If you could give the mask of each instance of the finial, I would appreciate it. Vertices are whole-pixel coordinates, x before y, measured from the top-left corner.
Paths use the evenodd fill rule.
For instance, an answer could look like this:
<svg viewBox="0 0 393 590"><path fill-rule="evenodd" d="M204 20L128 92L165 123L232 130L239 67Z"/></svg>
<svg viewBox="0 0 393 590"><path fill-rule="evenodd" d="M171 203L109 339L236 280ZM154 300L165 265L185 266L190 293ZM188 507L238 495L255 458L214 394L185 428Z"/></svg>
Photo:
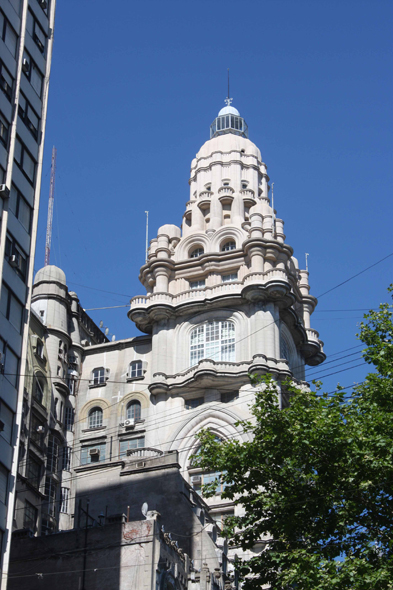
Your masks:
<svg viewBox="0 0 393 590"><path fill-rule="evenodd" d="M228 105L226 106L231 106L231 104L233 100L234 99L230 98L230 88L229 71L229 67L227 71L228 73L228 93L227 97L224 102Z"/></svg>

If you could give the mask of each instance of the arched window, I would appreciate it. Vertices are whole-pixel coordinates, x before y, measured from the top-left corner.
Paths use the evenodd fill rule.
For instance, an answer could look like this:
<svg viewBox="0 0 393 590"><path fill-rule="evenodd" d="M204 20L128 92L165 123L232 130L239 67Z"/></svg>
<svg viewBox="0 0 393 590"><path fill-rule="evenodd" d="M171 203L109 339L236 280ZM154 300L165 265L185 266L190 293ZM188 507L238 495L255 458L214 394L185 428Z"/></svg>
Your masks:
<svg viewBox="0 0 393 590"><path fill-rule="evenodd" d="M226 361L235 362L235 326L233 322L229 321L212 321L201 325L192 330L190 340L190 364L195 366L202 358L211 359L215 361Z"/></svg>
<svg viewBox="0 0 393 590"><path fill-rule="evenodd" d="M204 250L203 247L199 246L198 247L191 251L190 258L196 258L204 254Z"/></svg>
<svg viewBox="0 0 393 590"><path fill-rule="evenodd" d="M98 407L94 407L89 413L89 428L97 428L102 427L103 423L103 413L102 409Z"/></svg>
<svg viewBox="0 0 393 590"><path fill-rule="evenodd" d="M138 360L139 361L134 361L130 363L129 372L129 377L132 378L142 377L143 375L143 368L142 361Z"/></svg>
<svg viewBox="0 0 393 590"><path fill-rule="evenodd" d="M141 404L138 400L133 400L127 405L126 414L126 419L140 420L141 416Z"/></svg>
<svg viewBox="0 0 393 590"><path fill-rule="evenodd" d="M232 240L226 242L222 245L221 250L222 252L226 251L235 250L236 248L236 242Z"/></svg>

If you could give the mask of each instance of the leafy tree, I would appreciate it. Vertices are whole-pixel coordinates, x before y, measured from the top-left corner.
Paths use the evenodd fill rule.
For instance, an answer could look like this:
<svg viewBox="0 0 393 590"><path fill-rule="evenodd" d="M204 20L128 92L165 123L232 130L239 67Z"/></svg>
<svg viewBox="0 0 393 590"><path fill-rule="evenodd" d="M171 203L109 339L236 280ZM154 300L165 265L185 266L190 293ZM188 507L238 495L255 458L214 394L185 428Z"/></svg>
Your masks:
<svg viewBox="0 0 393 590"><path fill-rule="evenodd" d="M290 404L284 410L279 407L276 382L269 376L251 379L257 391L251 410L253 420L238 422L239 429L252 434L252 442L240 442L236 440L217 441L213 433L205 431L200 434L201 448L195 461L202 469L219 472L224 486L223 499L234 500L244 508L244 515L227 518L224 531L230 545L249 553L249 558L240 560L240 574L245 590L267 586L273 589L325 590L380 590L393 588L393 342L392 305L382 304L377 311L369 311L361 325L359 339L368 346L363 352L365 360L376 368L349 396L340 386L333 395L320 392L320 384L316 384L316 391L305 391L288 382L285 387L290 397ZM213 495L216 482L204 487L205 496Z"/></svg>

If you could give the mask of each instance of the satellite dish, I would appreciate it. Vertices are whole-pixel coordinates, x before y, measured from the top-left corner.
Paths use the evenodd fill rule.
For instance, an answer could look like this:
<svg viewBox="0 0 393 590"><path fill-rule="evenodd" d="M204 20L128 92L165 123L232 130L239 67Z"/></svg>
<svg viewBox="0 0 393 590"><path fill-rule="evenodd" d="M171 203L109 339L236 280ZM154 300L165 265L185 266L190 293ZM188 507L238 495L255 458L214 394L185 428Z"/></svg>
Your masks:
<svg viewBox="0 0 393 590"><path fill-rule="evenodd" d="M101 320L99 324L99 325L100 330L103 326L103 321Z"/></svg>
<svg viewBox="0 0 393 590"><path fill-rule="evenodd" d="M148 504L145 502L144 502L141 508L141 511L144 517L146 518L147 516L148 508Z"/></svg>
<svg viewBox="0 0 393 590"><path fill-rule="evenodd" d="M105 335L108 335L109 331L109 329L107 326L105 329Z"/></svg>
<svg viewBox="0 0 393 590"><path fill-rule="evenodd" d="M112 337L111 341L114 342L115 340L115 335L112 335Z"/></svg>

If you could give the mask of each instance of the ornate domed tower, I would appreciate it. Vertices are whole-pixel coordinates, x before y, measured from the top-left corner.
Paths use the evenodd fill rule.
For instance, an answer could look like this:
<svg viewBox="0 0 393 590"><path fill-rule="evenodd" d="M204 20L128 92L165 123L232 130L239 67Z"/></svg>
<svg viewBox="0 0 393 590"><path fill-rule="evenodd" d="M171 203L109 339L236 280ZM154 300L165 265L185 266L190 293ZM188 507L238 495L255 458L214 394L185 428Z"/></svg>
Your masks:
<svg viewBox="0 0 393 590"><path fill-rule="evenodd" d="M252 394L248 374L270 372L280 384L287 376L303 382L305 365L319 365L325 358L318 333L310 327L310 317L318 301L309 294L308 271L300 270L292 249L285 241L283 220L277 218L270 202L267 168L256 145L248 139L248 125L227 98L227 106L222 109L210 127L210 138L201 148L191 164L190 193L181 228L174 225L165 225L159 228L157 237L151 241L147 263L141 268L140 279L148 294L132 298L128 316L143 331L152 334L152 379L149 387L152 403L160 407L162 417L176 410L183 419L170 422L165 436L169 447L183 451L181 462L185 468L190 467L189 458L193 446L192 437L201 427L208 427L221 436L238 435L234 423L240 418L248 416L248 407ZM194 411L185 416L187 410Z"/></svg>

